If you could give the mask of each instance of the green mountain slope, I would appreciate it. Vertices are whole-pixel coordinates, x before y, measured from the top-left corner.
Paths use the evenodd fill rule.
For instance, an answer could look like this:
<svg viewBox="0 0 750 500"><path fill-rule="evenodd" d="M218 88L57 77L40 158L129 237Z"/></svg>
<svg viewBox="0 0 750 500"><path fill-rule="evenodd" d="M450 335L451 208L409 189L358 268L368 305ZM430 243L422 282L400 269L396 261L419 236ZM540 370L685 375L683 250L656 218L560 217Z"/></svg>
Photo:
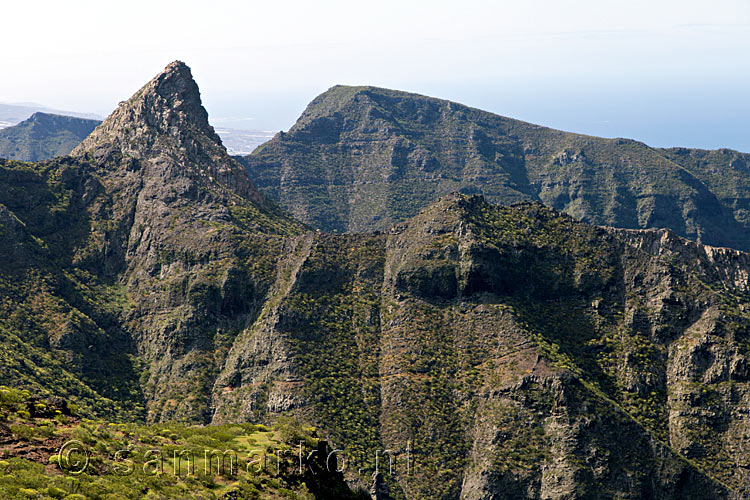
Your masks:
<svg viewBox="0 0 750 500"><path fill-rule="evenodd" d="M175 61L121 106L68 156L34 164L0 160L0 383L50 398L63 397L86 418L134 422L225 426L161 437L176 443L219 446L218 437L248 437L230 424L267 424L289 415L311 426L342 455L335 462L350 485L368 488L376 499L596 498L733 499L748 496L746 433L750 411L750 312L749 253L690 242L669 231L615 229L592 226L534 201L498 207L477 196L447 194L384 232L337 235L310 230L263 196L251 183L243 166L229 156L211 126L188 67ZM27 486L0 474L0 487L10 491L59 487L55 481L38 481L39 467L20 462L22 447L0 445L0 451L29 478ZM0 437L13 443L38 431L17 408L8 425L0 421ZM112 440L90 425L96 448L101 463ZM321 134L319 117L307 117L299 128ZM166 444L149 429L135 426L129 432ZM168 498L185 483L165 483L159 498ZM120 483L106 475L93 482L110 489Z"/></svg>
<svg viewBox="0 0 750 500"><path fill-rule="evenodd" d="M0 203L4 226L2 245L11 259L0 270L3 301L0 328L7 340L4 383L64 395L93 415L135 416L157 420L178 418L201 421L208 418L207 388L232 336L254 315L272 276L275 246L280 246L284 236L301 230L301 226L264 199L248 181L244 169L227 155L207 120L188 67L175 63L123 104L78 147L73 155L35 164L0 161ZM61 365L76 384L58 377Z"/></svg>
<svg viewBox="0 0 750 500"><path fill-rule="evenodd" d="M310 234L296 239L279 271L280 281L257 321L236 339L214 387L215 422L264 419L289 411L314 422L332 441L346 447L358 469L372 470L374 449L392 449L402 475L389 484L393 498L489 498L502 492L509 498L561 498L578 495L588 498L699 498L711 494L730 499L745 487L743 440L748 400L747 348L748 255L736 251L699 246L665 232L606 230L580 223L535 203L499 208L480 199L454 195L440 201L384 236ZM410 457L410 475L404 475L406 455Z"/></svg>
<svg viewBox="0 0 750 500"><path fill-rule="evenodd" d="M82 419L72 415L67 407L35 397L29 393L0 386L0 452L5 454L0 461L0 494L4 500L25 500L31 498L46 500L64 498L69 500L104 499L108 500L189 498L194 499L274 499L291 498L303 500L329 499L354 500L371 498L364 492L354 493L347 486L341 474L327 469L326 458L330 449L325 442L316 438L314 429L306 428L293 421L285 421L271 428L262 425L244 424L204 427L159 424L149 426ZM304 453L300 462L300 442ZM16 456L7 456L12 449Z"/></svg>
<svg viewBox="0 0 750 500"><path fill-rule="evenodd" d="M0 157L22 161L38 161L69 154L100 122L99 121L37 112L26 120L14 126L0 130Z"/></svg>
<svg viewBox="0 0 750 500"><path fill-rule="evenodd" d="M281 133L247 157L241 158L255 184L300 219L324 230L361 232L387 229L392 223L403 221L448 192L481 193L491 202L508 203L524 200L540 201L588 223L628 228L670 228L682 236L711 245L750 249L750 222L747 203L749 155L732 151L660 150L632 140L604 139L559 131L503 117L447 101L380 88L336 86L315 99L288 133Z"/></svg>

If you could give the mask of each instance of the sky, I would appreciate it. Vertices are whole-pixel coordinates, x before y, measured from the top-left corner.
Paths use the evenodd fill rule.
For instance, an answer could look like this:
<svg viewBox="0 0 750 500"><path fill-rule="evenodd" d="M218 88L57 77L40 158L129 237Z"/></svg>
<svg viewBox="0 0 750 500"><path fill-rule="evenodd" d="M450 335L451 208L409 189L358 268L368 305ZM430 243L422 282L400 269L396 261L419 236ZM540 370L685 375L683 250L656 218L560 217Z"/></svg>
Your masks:
<svg viewBox="0 0 750 500"><path fill-rule="evenodd" d="M200 87L204 103L215 126L276 131L288 129L314 97L335 84L376 85L453 100L499 114L565 130L607 137L630 137L654 146L727 147L750 152L750 0L636 0L394 1L362 2L352 1L146 1L112 2L70 0L4 2L0 57L0 103L37 102L53 108L107 114L176 58L189 64Z"/></svg>

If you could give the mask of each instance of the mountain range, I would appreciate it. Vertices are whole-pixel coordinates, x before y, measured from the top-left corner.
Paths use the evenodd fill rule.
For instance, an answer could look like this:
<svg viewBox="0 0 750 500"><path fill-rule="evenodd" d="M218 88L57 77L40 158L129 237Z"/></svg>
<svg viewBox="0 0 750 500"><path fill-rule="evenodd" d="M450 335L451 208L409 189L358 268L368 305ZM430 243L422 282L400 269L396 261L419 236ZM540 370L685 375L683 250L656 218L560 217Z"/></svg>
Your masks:
<svg viewBox="0 0 750 500"><path fill-rule="evenodd" d="M55 109L40 104L30 103L0 103L0 129L17 124L27 119L37 112L95 120L101 120L101 116L91 113L83 113L72 111L63 111Z"/></svg>
<svg viewBox="0 0 750 500"><path fill-rule="evenodd" d="M605 139L555 130L504 117L448 101L381 88L336 86L314 99L288 133L280 133L249 156L240 159L256 186L302 221L330 232L363 232L387 229L391 224L405 220L441 196L453 191L483 195L489 202L507 204L522 201L538 201L587 223L627 228L670 228L680 235L705 244L750 250L750 155L726 149L711 151L681 148L659 149L629 139Z"/></svg>
<svg viewBox="0 0 750 500"><path fill-rule="evenodd" d="M23 161L38 161L68 154L90 134L100 121L81 118L36 112L27 119L16 125L0 130L0 157Z"/></svg>
<svg viewBox="0 0 750 500"><path fill-rule="evenodd" d="M162 424L173 444L189 438L180 425L266 424L288 416L316 428L316 434L346 455L345 479L378 499L609 498L736 499L748 497L750 394L750 254L744 253L742 206L744 155L733 151L655 150L634 141L599 139L553 131L439 100L373 88L336 87L313 102L294 127L241 160L231 157L211 125L188 66L175 61L120 106L68 155L34 163L0 159L0 382L48 400L64 399L85 419ZM14 445L0 445L0 456L14 455L29 416L18 412L5 416ZM228 484L225 498L245 498L247 477ZM87 441L107 451L112 436L98 433ZM19 479L0 491L21 498ZM227 439L259 430L246 426ZM706 245L728 241L738 250ZM122 490L127 499L147 493ZM23 446L41 446L30 437Z"/></svg>
<svg viewBox="0 0 750 500"><path fill-rule="evenodd" d="M0 157L10 159L24 161L39 161L69 154L102 121L98 120L35 111L30 117L19 123L0 128ZM216 130L227 150L233 155L250 154L255 148L273 136L270 132L255 130L243 130L223 128Z"/></svg>

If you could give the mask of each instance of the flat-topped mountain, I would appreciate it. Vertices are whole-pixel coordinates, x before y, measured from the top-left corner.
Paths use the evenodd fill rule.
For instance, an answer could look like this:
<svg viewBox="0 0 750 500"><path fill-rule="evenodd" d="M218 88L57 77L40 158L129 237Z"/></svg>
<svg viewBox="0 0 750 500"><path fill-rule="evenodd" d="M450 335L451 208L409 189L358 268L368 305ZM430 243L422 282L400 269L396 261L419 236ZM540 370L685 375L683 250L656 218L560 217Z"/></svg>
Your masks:
<svg viewBox="0 0 750 500"><path fill-rule="evenodd" d="M505 204L525 200L539 201L589 223L627 228L670 228L680 235L707 244L750 250L750 155L729 150L659 149L628 139L606 139L559 131L504 117L448 101L381 88L335 86L312 101L295 125L286 133L281 133L242 160L255 184L301 220L327 231L358 232L384 229L411 216L430 203L452 191L483 194L488 201Z"/></svg>
<svg viewBox="0 0 750 500"><path fill-rule="evenodd" d="M26 103L17 103L13 104L5 103L0 103L0 128L3 128L15 125L27 119L35 113L39 112L62 116L67 116L93 120L101 121L101 116L91 113L80 113L75 111L55 109L50 107L35 103L28 102Z"/></svg>
<svg viewBox="0 0 750 500"><path fill-rule="evenodd" d="M95 120L37 112L26 120L16 125L0 130L0 157L14 160L27 161L38 161L68 154L101 122Z"/></svg>

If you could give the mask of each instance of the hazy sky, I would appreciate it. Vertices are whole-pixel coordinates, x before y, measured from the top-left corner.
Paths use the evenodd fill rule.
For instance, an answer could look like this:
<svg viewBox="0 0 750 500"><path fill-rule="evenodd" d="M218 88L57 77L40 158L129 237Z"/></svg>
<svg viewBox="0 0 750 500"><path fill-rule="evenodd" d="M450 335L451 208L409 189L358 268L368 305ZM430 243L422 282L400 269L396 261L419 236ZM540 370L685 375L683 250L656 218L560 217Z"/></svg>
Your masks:
<svg viewBox="0 0 750 500"><path fill-rule="evenodd" d="M567 130L612 137L632 137L656 146L730 147L750 152L750 0L624 0L411 1L274 1L260 2L136 0L122 3L95 1L32 1L3 3L0 102L34 101L57 108L106 114L172 61L179 58L191 66L214 124L242 128L287 130L314 96L335 84L367 84L412 91L454 100L501 114Z"/></svg>

